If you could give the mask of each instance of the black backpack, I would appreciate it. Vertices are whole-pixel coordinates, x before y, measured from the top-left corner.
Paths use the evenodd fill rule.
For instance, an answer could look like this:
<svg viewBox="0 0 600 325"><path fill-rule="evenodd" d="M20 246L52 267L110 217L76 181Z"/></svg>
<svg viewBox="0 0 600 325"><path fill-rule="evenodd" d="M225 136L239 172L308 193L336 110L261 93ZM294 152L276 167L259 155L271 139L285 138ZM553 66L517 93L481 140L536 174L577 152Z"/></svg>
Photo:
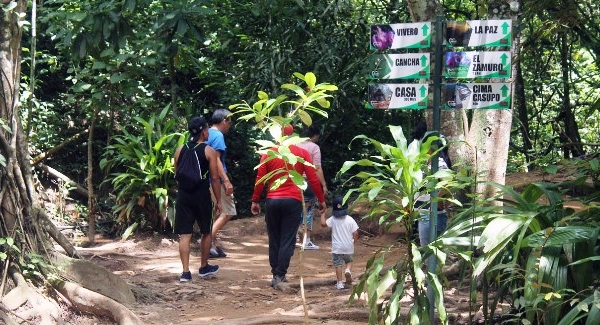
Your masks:
<svg viewBox="0 0 600 325"><path fill-rule="evenodd" d="M188 141L182 148L180 152L177 164L176 175L175 177L178 182L179 188L185 190L190 191L195 189L206 181L207 177L203 173L201 166L200 160L198 156L197 149L205 150L206 143L199 144L197 143L192 147L193 143Z"/></svg>

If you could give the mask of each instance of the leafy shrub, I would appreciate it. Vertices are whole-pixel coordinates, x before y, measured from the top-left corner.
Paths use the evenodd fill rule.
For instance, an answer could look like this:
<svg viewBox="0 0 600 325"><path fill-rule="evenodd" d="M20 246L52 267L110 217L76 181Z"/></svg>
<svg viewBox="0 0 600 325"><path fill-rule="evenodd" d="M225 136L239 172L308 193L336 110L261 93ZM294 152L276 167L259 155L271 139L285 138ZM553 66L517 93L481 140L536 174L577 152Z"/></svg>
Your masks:
<svg viewBox="0 0 600 325"><path fill-rule="evenodd" d="M103 182L102 186L112 185L116 203L111 210L118 216L117 221L126 226L138 221L142 224L146 221L153 229L159 229L164 226L165 217L169 203L169 194L176 184L174 177L173 154L182 135L176 132L177 122L166 117L170 107L166 106L158 115L152 114L146 119L137 116L133 119L139 123L141 135L137 135L126 131L121 134L112 137L113 144L107 147L99 166L107 173L110 173Z"/></svg>
<svg viewBox="0 0 600 325"><path fill-rule="evenodd" d="M452 170L440 170L432 174L423 172L435 152L430 153L431 144L439 138L433 135L426 142L414 141L408 144L401 127L397 126L388 126L394 140L394 145L389 145L363 135L357 136L355 140L363 141L373 147L376 152L371 157L344 163L339 175L351 174L347 181L358 185L347 192L345 199L356 196L355 201L368 202L371 208L368 218L377 220L382 227L387 228L398 223L406 229L404 242L408 243L407 256L398 257L388 253L394 243L387 249L382 249L369 259L366 272L354 289L352 298L360 296L363 291L367 293L370 310L369 324L434 324L430 313L432 309L427 293L429 287L435 296L434 302L442 323L447 324L446 312L443 303L443 289L437 272L423 272L423 267L428 256L432 257L429 262L432 267L438 260L442 266L445 258L441 250L435 250L428 246L419 247L412 242L411 238L413 226L419 217L416 199L420 191L434 192L456 186ZM406 285L411 288L413 300L409 308L408 319L403 320L401 314L401 299L405 294ZM442 198L432 195L431 208L435 211L436 205ZM383 298L382 315L379 314L379 305ZM383 296L387 290L392 291L388 298Z"/></svg>

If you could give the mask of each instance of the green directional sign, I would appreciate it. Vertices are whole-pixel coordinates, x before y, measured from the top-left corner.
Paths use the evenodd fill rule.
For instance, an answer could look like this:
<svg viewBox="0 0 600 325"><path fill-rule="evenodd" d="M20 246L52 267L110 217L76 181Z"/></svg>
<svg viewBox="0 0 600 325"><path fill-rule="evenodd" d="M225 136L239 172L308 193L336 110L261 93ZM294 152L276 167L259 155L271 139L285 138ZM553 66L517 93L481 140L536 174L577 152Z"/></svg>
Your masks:
<svg viewBox="0 0 600 325"><path fill-rule="evenodd" d="M407 49L430 48L431 42L431 22L423 22L421 23L409 23L382 25L375 25L371 26L370 48L373 50Z"/></svg>
<svg viewBox="0 0 600 325"><path fill-rule="evenodd" d="M444 109L450 110L453 109L509 109L511 102L511 83L452 83L443 86L443 91Z"/></svg>
<svg viewBox="0 0 600 325"><path fill-rule="evenodd" d="M511 53L508 51L468 51L466 52L446 52L444 66L444 77L449 78L511 78Z"/></svg>
<svg viewBox="0 0 600 325"><path fill-rule="evenodd" d="M369 72L370 70L369 79L428 79L430 76L430 53L407 53L405 54L384 54L371 56L369 62Z"/></svg>
<svg viewBox="0 0 600 325"><path fill-rule="evenodd" d="M446 39L448 47L472 47L481 46L488 47L511 46L512 42L512 20L469 20L467 21L449 21L446 26Z"/></svg>
<svg viewBox="0 0 600 325"><path fill-rule="evenodd" d="M426 84L396 84L374 83L368 85L368 101L364 107L371 109L426 109L428 106L428 92L429 86Z"/></svg>

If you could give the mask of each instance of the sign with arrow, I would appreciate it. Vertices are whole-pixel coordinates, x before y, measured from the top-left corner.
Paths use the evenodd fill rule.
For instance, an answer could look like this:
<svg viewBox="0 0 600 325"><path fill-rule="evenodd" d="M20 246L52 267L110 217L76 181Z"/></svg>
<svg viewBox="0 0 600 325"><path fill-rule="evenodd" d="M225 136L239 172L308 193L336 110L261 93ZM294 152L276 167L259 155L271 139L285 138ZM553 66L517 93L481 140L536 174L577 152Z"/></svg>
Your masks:
<svg viewBox="0 0 600 325"><path fill-rule="evenodd" d="M445 71L444 76L448 78L510 78L511 74L511 53L508 51L469 51L465 52L445 52Z"/></svg>
<svg viewBox="0 0 600 325"><path fill-rule="evenodd" d="M370 57L369 66L370 74L368 79L428 79L430 76L430 53L407 53L405 54L388 54L374 55Z"/></svg>
<svg viewBox="0 0 600 325"><path fill-rule="evenodd" d="M383 25L375 25L371 26L370 49L375 50L402 49L407 49L430 48L431 42L431 22L424 22L420 23L410 23Z"/></svg>
<svg viewBox="0 0 600 325"><path fill-rule="evenodd" d="M511 101L511 83L452 83L443 86L443 91L444 109L509 109Z"/></svg>
<svg viewBox="0 0 600 325"><path fill-rule="evenodd" d="M488 47L511 46L512 42L512 20L470 20L468 21L448 21L446 29L446 40L449 47L472 47L481 46Z"/></svg>
<svg viewBox="0 0 600 325"><path fill-rule="evenodd" d="M365 107L371 109L426 109L428 105L428 84L388 84L379 83L375 84L369 84L368 89L368 101Z"/></svg>

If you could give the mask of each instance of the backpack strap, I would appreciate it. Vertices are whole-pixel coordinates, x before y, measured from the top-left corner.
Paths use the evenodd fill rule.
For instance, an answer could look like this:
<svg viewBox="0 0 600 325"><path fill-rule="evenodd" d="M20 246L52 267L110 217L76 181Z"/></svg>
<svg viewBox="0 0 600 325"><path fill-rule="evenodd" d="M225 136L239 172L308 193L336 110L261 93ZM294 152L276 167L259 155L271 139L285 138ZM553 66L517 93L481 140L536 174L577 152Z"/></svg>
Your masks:
<svg viewBox="0 0 600 325"><path fill-rule="evenodd" d="M194 147L193 148L189 148L189 145L188 148L192 150L193 150L194 156L195 156L198 167L200 179L204 180L202 168L199 159L197 149L200 145L200 143L196 143ZM201 147L204 148L204 146Z"/></svg>

